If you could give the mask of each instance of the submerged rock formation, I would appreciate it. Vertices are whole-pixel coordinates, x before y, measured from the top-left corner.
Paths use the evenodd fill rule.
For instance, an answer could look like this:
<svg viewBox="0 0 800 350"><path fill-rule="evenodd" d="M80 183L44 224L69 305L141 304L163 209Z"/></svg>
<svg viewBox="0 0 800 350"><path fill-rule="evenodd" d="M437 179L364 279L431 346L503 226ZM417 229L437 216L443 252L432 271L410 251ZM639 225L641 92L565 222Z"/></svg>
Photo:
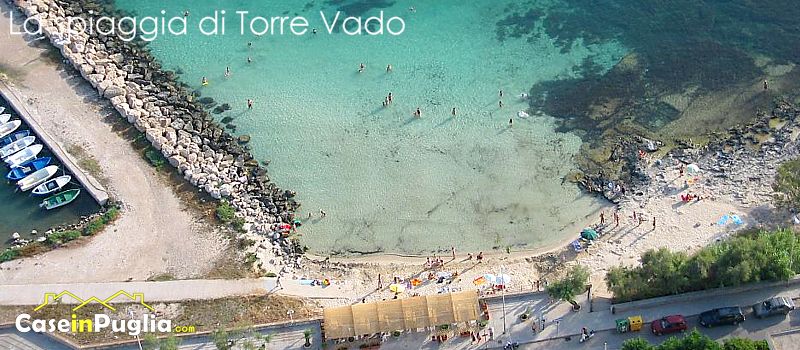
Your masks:
<svg viewBox="0 0 800 350"><path fill-rule="evenodd" d="M300 206L293 198L293 192L282 190L269 180L265 170L244 147L250 136L237 138L227 133L203 108L211 99L195 100L187 85L177 81L175 73L163 70L141 41L126 42L117 37L68 30L66 18L70 16L92 17L117 15L112 8L91 1L15 0L14 4L29 18L36 18L44 34L70 64L129 122L145 135L147 140L193 185L219 200L227 200L236 209L236 216L244 221L242 238L251 243L250 252L262 259L264 269L273 270L275 265L297 258L297 247L283 235L293 224L295 210Z"/></svg>

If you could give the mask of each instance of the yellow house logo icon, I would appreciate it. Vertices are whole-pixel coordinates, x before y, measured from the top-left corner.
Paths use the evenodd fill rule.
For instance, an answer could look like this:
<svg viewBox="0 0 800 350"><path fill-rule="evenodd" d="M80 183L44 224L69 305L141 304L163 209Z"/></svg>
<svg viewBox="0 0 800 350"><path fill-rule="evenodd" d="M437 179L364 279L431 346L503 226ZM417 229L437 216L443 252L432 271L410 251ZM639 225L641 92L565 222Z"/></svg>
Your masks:
<svg viewBox="0 0 800 350"><path fill-rule="evenodd" d="M116 308L111 305L111 302L118 298L122 299L126 298L131 302L135 302L140 304L144 307L153 312L156 311L152 307L145 303L143 293L129 293L123 290L117 292L107 298L103 299L93 296L86 299L85 300L66 290L59 293L45 293L43 303L36 307L33 311L37 311L50 304L59 302L63 297L67 296L75 300L78 305L71 309L74 312L91 303L97 303L112 311L116 311Z"/></svg>

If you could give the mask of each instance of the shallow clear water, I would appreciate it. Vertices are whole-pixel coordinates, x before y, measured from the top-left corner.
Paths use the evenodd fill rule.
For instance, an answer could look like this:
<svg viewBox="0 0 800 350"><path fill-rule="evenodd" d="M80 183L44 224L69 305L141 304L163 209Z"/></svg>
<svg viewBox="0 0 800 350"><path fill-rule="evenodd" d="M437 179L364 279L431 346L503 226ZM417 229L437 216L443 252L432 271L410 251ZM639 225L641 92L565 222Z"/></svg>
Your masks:
<svg viewBox="0 0 800 350"><path fill-rule="evenodd" d="M508 38L498 42L494 29L503 12L497 10L517 1L476 1L466 5L455 1L417 2L415 14L407 10L412 2L398 1L383 9L387 16L403 16L407 31L400 36L356 37L339 33L298 36L238 36L237 16L228 16L228 36L206 38L193 29L187 37L161 37L150 45L166 69L181 69L184 81L199 88L201 77L208 77L210 85L202 88L202 94L234 108L218 117L232 116L238 133L251 135L253 152L258 159L270 160L269 173L278 186L298 191L303 219L309 211L315 215L302 226L303 242L316 252L379 251L411 253L454 246L461 250L482 250L513 245L535 248L564 238L574 233L559 231L597 209L600 204L561 178L574 168L571 158L582 142L575 135L555 132L553 119L541 115L520 120L516 113L529 105L518 96L538 81L572 77L574 69L590 56L604 69L610 68L627 50L613 41L592 45L576 44L564 51L548 37L532 40ZM218 9L247 10L259 15L304 15L314 28L324 29L319 10L334 16L336 8L317 1L305 7L296 1L175 1L171 2L119 1L117 5L141 15L157 15L163 8L169 17L190 9L190 24ZM384 109L381 102L392 91L394 104ZM254 110L246 110L246 99L255 100ZM411 114L419 106L423 118L414 118ZM232 69L232 77L224 77L226 65ZM504 93L502 109L498 103L501 88ZM367 66L363 73L356 72L361 62ZM457 116L451 117L451 108L457 108ZM394 66L391 73L385 72L388 64ZM328 214L320 219L320 208Z"/></svg>
<svg viewBox="0 0 800 350"><path fill-rule="evenodd" d="M0 222L0 248L5 248L11 244L10 238L13 233L18 231L23 239L34 239L41 236L30 235L32 230L36 230L40 233L55 226L74 223L78 221L82 215L88 215L97 211L99 207L91 197L83 193L73 202L66 206L48 211L41 209L39 205L43 198L31 196L30 192L23 193L15 191L17 187L12 183L8 183L5 177L8 172L8 168L0 162L0 213L3 213ZM5 114L12 110L4 100L0 97L0 106L6 107ZM40 156L53 156L46 151L43 151ZM67 188L78 188L77 184L70 184ZM27 128L23 125L20 130ZM11 112L14 117L17 113Z"/></svg>

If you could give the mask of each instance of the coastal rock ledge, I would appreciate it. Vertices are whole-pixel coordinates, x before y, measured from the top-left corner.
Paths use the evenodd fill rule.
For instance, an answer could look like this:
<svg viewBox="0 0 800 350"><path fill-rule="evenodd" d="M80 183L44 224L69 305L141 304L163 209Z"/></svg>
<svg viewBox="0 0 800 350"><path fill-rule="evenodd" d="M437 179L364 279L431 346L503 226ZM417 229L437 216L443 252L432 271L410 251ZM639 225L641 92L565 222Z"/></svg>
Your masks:
<svg viewBox="0 0 800 350"><path fill-rule="evenodd" d="M261 263L254 265L268 271L289 270L299 262L300 250L284 234L294 221L294 213L299 205L289 194L294 192L282 190L270 182L266 172L243 146L243 140L230 135L194 100L188 86L177 81L173 72L164 71L142 42L126 42L114 36L105 36L68 30L66 17L77 16L86 18L122 15L107 5L88 0L64 2L49 0L14 0L13 2L25 15L38 21L43 33L82 77L113 105L120 115L145 135L147 140L193 185L201 189L214 198L227 200L236 211L236 216L243 220L243 233L239 238L251 243L246 252L254 254Z"/></svg>

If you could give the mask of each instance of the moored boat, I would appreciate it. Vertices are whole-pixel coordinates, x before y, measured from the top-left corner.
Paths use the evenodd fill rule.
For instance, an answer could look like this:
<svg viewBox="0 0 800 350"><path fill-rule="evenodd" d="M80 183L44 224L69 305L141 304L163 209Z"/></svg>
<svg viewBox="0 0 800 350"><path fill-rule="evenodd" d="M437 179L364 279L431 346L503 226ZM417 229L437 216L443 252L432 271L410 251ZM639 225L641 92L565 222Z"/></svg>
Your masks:
<svg viewBox="0 0 800 350"><path fill-rule="evenodd" d="M21 126L22 122L19 120L16 120L8 122L1 124L0 125L0 138L1 138L5 137L13 132L18 128Z"/></svg>
<svg viewBox="0 0 800 350"><path fill-rule="evenodd" d="M0 114L0 124L4 124L8 122L11 118L11 115L9 114Z"/></svg>
<svg viewBox="0 0 800 350"><path fill-rule="evenodd" d="M34 144L20 151L5 159L5 163L12 168L18 167L18 166L36 158L37 155L42 151L43 147L41 144Z"/></svg>
<svg viewBox="0 0 800 350"><path fill-rule="evenodd" d="M32 194L41 196L50 194L59 190L68 184L71 180L71 175L64 175L49 180L39 185L32 190Z"/></svg>
<svg viewBox="0 0 800 350"><path fill-rule="evenodd" d="M45 167L53 160L49 157L42 157L27 162L17 167L12 169L6 176L7 179L13 181L18 181L22 179L28 175L36 171Z"/></svg>
<svg viewBox="0 0 800 350"><path fill-rule="evenodd" d="M0 107L0 113L3 113L4 112L6 108L4 107Z"/></svg>
<svg viewBox="0 0 800 350"><path fill-rule="evenodd" d="M17 185L22 192L27 191L33 188L46 181L56 174L59 169L57 165L51 165L36 171L22 179L17 182Z"/></svg>
<svg viewBox="0 0 800 350"><path fill-rule="evenodd" d="M80 193L80 189L73 189L64 191L43 200L39 206L47 210L51 210L68 204L76 199Z"/></svg>
<svg viewBox="0 0 800 350"><path fill-rule="evenodd" d="M36 138L35 136L29 136L22 138L0 148L0 158L4 159L25 148L29 146L35 142Z"/></svg>
<svg viewBox="0 0 800 350"><path fill-rule="evenodd" d="M11 143L28 136L30 135L30 130L22 130L16 132L1 139L0 140L0 146L5 146Z"/></svg>

